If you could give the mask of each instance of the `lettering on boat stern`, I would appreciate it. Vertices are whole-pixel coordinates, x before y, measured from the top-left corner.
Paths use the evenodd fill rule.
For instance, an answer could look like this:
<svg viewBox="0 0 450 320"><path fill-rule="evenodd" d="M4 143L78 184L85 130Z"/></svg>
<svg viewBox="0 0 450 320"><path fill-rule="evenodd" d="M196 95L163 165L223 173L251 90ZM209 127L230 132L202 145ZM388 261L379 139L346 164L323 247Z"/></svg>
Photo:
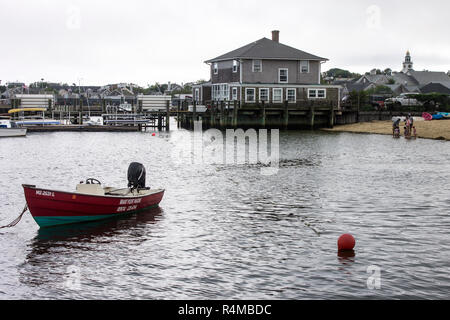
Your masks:
<svg viewBox="0 0 450 320"><path fill-rule="evenodd" d="M139 199L124 199L120 200L119 206L116 211L117 212L124 212L137 210L138 206L138 204L140 204L142 200L142 198L137 198Z"/></svg>
<svg viewBox="0 0 450 320"><path fill-rule="evenodd" d="M131 199L127 200L127 199L120 200L120 205L125 205L140 204L142 200L142 198L137 198L139 199Z"/></svg>

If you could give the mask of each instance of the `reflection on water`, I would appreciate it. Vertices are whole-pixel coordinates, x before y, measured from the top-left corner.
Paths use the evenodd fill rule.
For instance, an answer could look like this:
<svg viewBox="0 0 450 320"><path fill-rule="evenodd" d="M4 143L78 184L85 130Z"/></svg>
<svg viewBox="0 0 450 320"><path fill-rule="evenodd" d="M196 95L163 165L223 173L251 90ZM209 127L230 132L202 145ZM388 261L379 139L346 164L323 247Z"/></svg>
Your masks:
<svg viewBox="0 0 450 320"><path fill-rule="evenodd" d="M95 252L96 248L95 244L102 243L115 243L114 237L120 236L122 232L132 233L136 245L145 241L145 238L151 234L151 226L156 223L160 219L163 211L158 207L152 209L128 216L115 217L100 221L72 224L70 225L39 229L35 238L31 240L29 246L30 250L26 257L25 261L20 267L20 281L26 285L40 287L46 284L51 285L57 283L64 283L60 277L66 277L70 271L71 267L79 265L75 260L72 264L67 264L61 265L54 262L54 257L63 252L71 253L89 250L91 255ZM110 254L114 254L113 250Z"/></svg>
<svg viewBox="0 0 450 320"><path fill-rule="evenodd" d="M39 229L35 238L36 244L43 243L51 243L57 241L71 240L72 241L81 241L85 242L98 237L112 237L117 233L126 230L132 229L136 231L138 236L139 230L144 231L143 227L155 223L157 218L161 215L163 211L160 207L157 207L152 209L128 216L113 217L108 219L92 222L79 223Z"/></svg>
<svg viewBox="0 0 450 320"><path fill-rule="evenodd" d="M0 226L12 221L24 205L22 183L73 191L77 182L93 176L109 186L126 186L126 173L129 163L136 161L146 165L148 185L163 188L167 189L159 210L118 219L40 230L30 215L25 215L18 226L1 232L0 298L8 299L270 299L389 298L449 298L450 286L450 200L450 144L442 141L393 139L388 136L310 132L280 132L280 168L274 176L261 176L261 165L234 165L192 164L173 160L172 151L180 136L191 137L192 133L181 130L154 137L149 133L68 133L30 134L26 139L1 141L0 160ZM336 240L343 233L351 233L357 242L354 253L336 253ZM367 289L369 265L380 268L381 288L376 290ZM78 280L78 286L69 285L67 279Z"/></svg>
<svg viewBox="0 0 450 320"><path fill-rule="evenodd" d="M356 255L354 250L348 250L344 251L338 251L338 258L339 262L345 265L346 264L355 262L355 257Z"/></svg>

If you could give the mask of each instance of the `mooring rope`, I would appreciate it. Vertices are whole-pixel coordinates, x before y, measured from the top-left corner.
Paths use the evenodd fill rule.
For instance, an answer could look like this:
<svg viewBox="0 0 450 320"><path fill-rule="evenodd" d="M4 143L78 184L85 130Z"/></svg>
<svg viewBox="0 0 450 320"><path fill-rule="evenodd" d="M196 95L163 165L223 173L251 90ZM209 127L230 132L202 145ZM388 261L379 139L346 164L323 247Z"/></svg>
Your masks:
<svg viewBox="0 0 450 320"><path fill-rule="evenodd" d="M22 217L28 209L27 203L22 212L17 218L7 225L3 226L0 227L0 229L6 228L10 228L16 226L20 221Z"/></svg>

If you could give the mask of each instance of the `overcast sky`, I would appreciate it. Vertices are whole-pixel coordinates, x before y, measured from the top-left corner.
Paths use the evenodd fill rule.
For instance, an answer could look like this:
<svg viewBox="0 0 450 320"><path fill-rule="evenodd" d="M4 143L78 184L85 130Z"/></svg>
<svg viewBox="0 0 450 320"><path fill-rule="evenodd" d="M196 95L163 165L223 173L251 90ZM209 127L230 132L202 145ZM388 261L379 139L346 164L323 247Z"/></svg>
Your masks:
<svg viewBox="0 0 450 320"><path fill-rule="evenodd" d="M280 29L280 42L330 60L323 66L323 71L336 67L362 73L374 68L400 70L407 49L411 51L415 70L450 71L450 0L409 1L399 0L340 0L303 1L299 0L224 0L158 1L130 0L122 1L0 0L1 45L0 50L0 79L3 85L6 81L21 81L27 83L44 79L51 82L81 83L81 85L98 85L122 82L132 82L143 86L157 82L186 82L201 79L209 80L209 67L203 62L263 37L271 38L271 30Z"/></svg>

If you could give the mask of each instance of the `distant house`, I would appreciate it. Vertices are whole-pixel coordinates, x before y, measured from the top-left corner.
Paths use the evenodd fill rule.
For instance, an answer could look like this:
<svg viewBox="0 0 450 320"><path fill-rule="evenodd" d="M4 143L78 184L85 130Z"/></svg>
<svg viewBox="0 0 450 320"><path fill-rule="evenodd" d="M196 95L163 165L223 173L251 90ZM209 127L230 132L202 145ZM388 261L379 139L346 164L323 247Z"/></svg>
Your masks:
<svg viewBox="0 0 450 320"><path fill-rule="evenodd" d="M328 59L299 50L279 42L279 31L273 31L271 40L266 37L212 59L205 61L210 67L211 82L193 86L193 96L196 101L202 102L210 100L217 101L237 101L243 104L256 104L264 102L274 104L287 102L293 104L301 101L314 100L330 100L339 101L339 86L321 85L321 64L329 60Z"/></svg>
<svg viewBox="0 0 450 320"><path fill-rule="evenodd" d="M355 83L360 84L374 84L375 86L382 85L388 86L396 94L407 92L427 93L433 87L436 92L445 93L450 85L450 76L444 72L420 71L415 71L413 68L413 64L409 50L406 54L403 64L403 68L401 72L393 72L389 75L385 74L376 74L372 72L359 78Z"/></svg>
<svg viewBox="0 0 450 320"><path fill-rule="evenodd" d="M356 92L367 91L371 89L373 89L377 86L373 83L365 82L348 82L350 83L343 84L343 92L342 90L343 96L346 96L350 94L351 92L356 91Z"/></svg>

